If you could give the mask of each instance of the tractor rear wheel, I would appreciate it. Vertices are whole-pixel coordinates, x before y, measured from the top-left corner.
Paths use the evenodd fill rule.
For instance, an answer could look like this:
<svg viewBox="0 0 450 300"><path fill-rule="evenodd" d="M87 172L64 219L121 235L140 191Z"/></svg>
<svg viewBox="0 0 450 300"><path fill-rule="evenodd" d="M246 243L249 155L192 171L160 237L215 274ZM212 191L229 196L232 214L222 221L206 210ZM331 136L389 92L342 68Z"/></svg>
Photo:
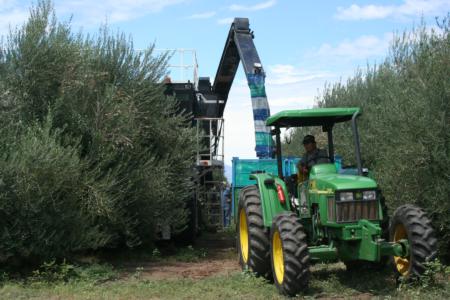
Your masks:
<svg viewBox="0 0 450 300"><path fill-rule="evenodd" d="M270 255L269 230L264 225L262 213L260 194L258 188L255 186L249 186L242 189L240 196L238 208L238 225L237 223L239 260L243 269L249 269L259 275L268 278L270 277Z"/></svg>
<svg viewBox="0 0 450 300"><path fill-rule="evenodd" d="M390 230L390 240L395 242L404 239L408 240L409 248L409 255L406 257L394 256L393 259L395 270L402 276L407 279L411 279L424 273L426 269L425 263L435 258L437 251L437 240L430 220L422 209L413 205L408 204L399 207L394 213L391 221Z"/></svg>
<svg viewBox="0 0 450 300"><path fill-rule="evenodd" d="M275 283L278 289L281 293L289 296L293 296L307 288L309 282L310 268L310 258L308 250L308 246L306 240L306 235L303 230L303 226L299 223L297 215L294 213L286 212L279 215L274 219L271 231L271 253L272 271Z"/></svg>

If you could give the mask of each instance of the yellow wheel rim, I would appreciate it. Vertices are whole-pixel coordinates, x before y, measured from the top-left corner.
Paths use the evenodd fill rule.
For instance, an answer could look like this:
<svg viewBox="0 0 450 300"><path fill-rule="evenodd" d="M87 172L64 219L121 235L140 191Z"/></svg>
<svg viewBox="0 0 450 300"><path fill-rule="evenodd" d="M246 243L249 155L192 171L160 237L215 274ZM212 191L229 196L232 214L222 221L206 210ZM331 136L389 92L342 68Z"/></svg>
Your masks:
<svg viewBox="0 0 450 300"><path fill-rule="evenodd" d="M410 263L409 258L402 257L398 256L394 256L394 260L395 266L398 272L403 276L407 276L409 271L410 265ZM405 228L402 224L398 224L395 228L394 235L394 242L396 242L403 239L407 239L407 233Z"/></svg>
<svg viewBox="0 0 450 300"><path fill-rule="evenodd" d="M249 255L248 256L249 250L249 240L247 228L247 219L244 208L240 210L239 219L239 232L240 246L242 258L244 263L247 263Z"/></svg>
<svg viewBox="0 0 450 300"><path fill-rule="evenodd" d="M279 284L282 284L284 277L284 262L282 244L279 232L277 231L273 234L272 243L272 257L275 274L276 279Z"/></svg>

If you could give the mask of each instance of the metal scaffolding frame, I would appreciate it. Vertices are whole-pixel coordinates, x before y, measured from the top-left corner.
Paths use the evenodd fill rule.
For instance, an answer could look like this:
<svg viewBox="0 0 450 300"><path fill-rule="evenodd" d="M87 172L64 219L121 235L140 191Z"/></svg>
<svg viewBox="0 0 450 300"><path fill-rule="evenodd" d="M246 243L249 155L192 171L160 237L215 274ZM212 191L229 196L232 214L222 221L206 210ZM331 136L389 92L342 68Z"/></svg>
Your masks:
<svg viewBox="0 0 450 300"><path fill-rule="evenodd" d="M196 127L197 145L196 162L197 166L216 166L223 167L224 163L224 118L196 118Z"/></svg>

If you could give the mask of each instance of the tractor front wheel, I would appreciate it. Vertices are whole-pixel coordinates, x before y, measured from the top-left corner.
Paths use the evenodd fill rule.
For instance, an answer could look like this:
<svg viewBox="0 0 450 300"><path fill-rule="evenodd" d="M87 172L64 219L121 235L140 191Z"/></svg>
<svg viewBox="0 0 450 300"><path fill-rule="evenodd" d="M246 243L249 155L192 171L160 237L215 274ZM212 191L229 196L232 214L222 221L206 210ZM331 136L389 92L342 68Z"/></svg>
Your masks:
<svg viewBox="0 0 450 300"><path fill-rule="evenodd" d="M308 246L306 240L306 235L303 230L303 226L299 222L296 214L286 212L279 215L274 219L271 231L271 253L272 271L275 283L278 289L281 293L289 296L293 296L305 289L308 285L309 281L309 276L310 258L308 250Z"/></svg>
<svg viewBox="0 0 450 300"><path fill-rule="evenodd" d="M395 211L391 221L390 230L390 240L396 242L407 239L409 247L409 253L406 257L396 256L393 257L394 268L403 278L410 279L419 276L425 272L426 268L425 263L431 260L436 256L437 250L437 240L430 220L422 209L416 206L407 204L400 207Z"/></svg>
<svg viewBox="0 0 450 300"><path fill-rule="evenodd" d="M258 188L255 186L249 186L242 189L240 196L238 210L238 225L237 223L239 260L243 269L249 269L259 275L268 278L270 277L270 257L269 232L268 228L264 227L261 204L260 194Z"/></svg>

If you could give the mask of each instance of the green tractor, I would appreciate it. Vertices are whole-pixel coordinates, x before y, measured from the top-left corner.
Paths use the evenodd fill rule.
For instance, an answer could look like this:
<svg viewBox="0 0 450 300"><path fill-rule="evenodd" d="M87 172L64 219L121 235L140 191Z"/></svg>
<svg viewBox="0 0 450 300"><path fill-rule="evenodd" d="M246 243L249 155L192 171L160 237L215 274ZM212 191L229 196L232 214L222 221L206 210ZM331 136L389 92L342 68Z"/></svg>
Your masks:
<svg viewBox="0 0 450 300"><path fill-rule="evenodd" d="M389 222L383 196L377 184L362 167L357 122L360 112L359 108L318 108L314 109L281 111L267 119L266 125L273 127L272 134L276 136L276 153L278 169L278 175L262 172L253 172L250 176L257 184L242 188L239 197L237 216L238 251L241 266L262 276L273 279L279 291L283 294L293 296L308 287L310 263L342 260L348 268L383 265L391 258L397 273L407 279L411 279L421 275L425 270L424 263L436 256L437 242L430 220L422 209L413 205L404 205L398 208ZM283 179L280 128L304 127L302 126L321 126L328 138L329 163L317 164L312 167L307 176L298 175ZM356 158L357 169L351 174L339 172L334 162L333 133L333 126L337 123L351 121Z"/></svg>

